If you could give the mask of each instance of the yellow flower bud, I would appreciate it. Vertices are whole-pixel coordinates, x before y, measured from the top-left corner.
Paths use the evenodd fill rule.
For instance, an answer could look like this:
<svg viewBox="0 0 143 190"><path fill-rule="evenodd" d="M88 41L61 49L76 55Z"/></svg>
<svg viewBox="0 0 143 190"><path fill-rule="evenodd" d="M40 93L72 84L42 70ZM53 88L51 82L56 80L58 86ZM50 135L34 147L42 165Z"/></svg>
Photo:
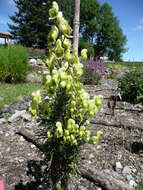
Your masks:
<svg viewBox="0 0 143 190"><path fill-rule="evenodd" d="M86 120L86 124L89 125L90 123L90 121L88 120Z"/></svg>
<svg viewBox="0 0 143 190"><path fill-rule="evenodd" d="M56 122L56 127L62 127L62 123L60 122Z"/></svg>
<svg viewBox="0 0 143 190"><path fill-rule="evenodd" d="M78 145L77 142L77 140L75 138L72 143L76 146Z"/></svg>
<svg viewBox="0 0 143 190"><path fill-rule="evenodd" d="M74 125L75 124L75 120L74 120L70 118L68 121L68 125Z"/></svg>
<svg viewBox="0 0 143 190"><path fill-rule="evenodd" d="M52 26L51 30L48 36L48 38L53 40L55 42L58 36L59 32L57 27L56 26L55 24L54 26Z"/></svg>
<svg viewBox="0 0 143 190"><path fill-rule="evenodd" d="M57 126L56 133L55 134L57 138L59 138L63 136L63 131L62 126L58 125L60 126Z"/></svg>
<svg viewBox="0 0 143 190"><path fill-rule="evenodd" d="M58 11L57 20L59 22L63 19L63 15L61 11L59 13Z"/></svg>
<svg viewBox="0 0 143 190"><path fill-rule="evenodd" d="M90 131L86 131L85 134L85 138L88 142L90 139L91 132Z"/></svg>
<svg viewBox="0 0 143 190"><path fill-rule="evenodd" d="M58 4L54 1L52 5L52 7L53 8L49 9L49 13L50 19L55 19L57 17L59 9Z"/></svg>
<svg viewBox="0 0 143 190"><path fill-rule="evenodd" d="M67 50L65 53L65 57L68 62L71 63L73 60L73 56L70 52L70 50Z"/></svg>
<svg viewBox="0 0 143 190"><path fill-rule="evenodd" d="M99 141L97 137L96 136L92 136L92 141L93 145L97 146L98 145L98 141Z"/></svg>
<svg viewBox="0 0 143 190"><path fill-rule="evenodd" d="M72 100L71 102L71 106L76 106L76 101Z"/></svg>
<svg viewBox="0 0 143 190"><path fill-rule="evenodd" d="M96 135L97 133L97 137L101 138L100 137L102 136L103 132L101 131L97 131Z"/></svg>
<svg viewBox="0 0 143 190"><path fill-rule="evenodd" d="M42 100L41 99L40 91L39 90L37 91L32 93L33 100L38 104L41 103Z"/></svg>
<svg viewBox="0 0 143 190"><path fill-rule="evenodd" d="M46 82L49 83L51 82L51 76L50 75L46 75Z"/></svg>
<svg viewBox="0 0 143 190"><path fill-rule="evenodd" d="M30 110L31 115L36 116L37 116L37 110L32 108L30 105L29 112Z"/></svg>
<svg viewBox="0 0 143 190"><path fill-rule="evenodd" d="M80 129L80 131L85 131L86 130L85 126L81 126Z"/></svg>
<svg viewBox="0 0 143 190"><path fill-rule="evenodd" d="M82 61L86 61L87 59L87 49L83 49L81 52L81 57Z"/></svg>
<svg viewBox="0 0 143 190"><path fill-rule="evenodd" d="M54 7L57 12L59 11L59 7L56 1L53 1L53 5L52 3L53 9Z"/></svg>
<svg viewBox="0 0 143 190"><path fill-rule="evenodd" d="M69 39L65 38L63 42L63 47L67 49L70 49L71 47L71 41Z"/></svg>
<svg viewBox="0 0 143 190"><path fill-rule="evenodd" d="M62 46L61 40L59 38L57 41L57 46L55 50L56 54L58 58L62 58L64 54L64 48Z"/></svg>
<svg viewBox="0 0 143 190"><path fill-rule="evenodd" d="M79 137L83 137L84 135L84 131L79 131Z"/></svg>
<svg viewBox="0 0 143 190"><path fill-rule="evenodd" d="M47 133L48 140L49 139L51 138L51 134L49 130Z"/></svg>
<svg viewBox="0 0 143 190"><path fill-rule="evenodd" d="M75 139L74 135L70 135L70 139L72 143Z"/></svg>
<svg viewBox="0 0 143 190"><path fill-rule="evenodd" d="M97 95L99 96L95 96L94 99L95 103L97 107L101 105L103 101L103 96L101 95Z"/></svg>
<svg viewBox="0 0 143 190"><path fill-rule="evenodd" d="M69 136L69 131L67 130L65 130L65 136Z"/></svg>
<svg viewBox="0 0 143 190"><path fill-rule="evenodd" d="M72 33L72 29L71 28L67 21L68 20L65 20L62 16L60 20L59 17L59 15L57 20L59 21L59 28L63 33L66 37L70 37L71 33Z"/></svg>
<svg viewBox="0 0 143 190"><path fill-rule="evenodd" d="M66 80L67 78L67 73L63 71L60 71L59 74L60 79L62 80Z"/></svg>
<svg viewBox="0 0 143 190"><path fill-rule="evenodd" d="M69 66L69 64L70 63L66 62L64 64L64 70L67 70Z"/></svg>
<svg viewBox="0 0 143 190"><path fill-rule="evenodd" d="M73 113L74 111L73 107L72 109L71 107L70 112Z"/></svg>
<svg viewBox="0 0 143 190"><path fill-rule="evenodd" d="M65 80L64 82L63 80L60 84L62 88L65 88L66 84Z"/></svg>

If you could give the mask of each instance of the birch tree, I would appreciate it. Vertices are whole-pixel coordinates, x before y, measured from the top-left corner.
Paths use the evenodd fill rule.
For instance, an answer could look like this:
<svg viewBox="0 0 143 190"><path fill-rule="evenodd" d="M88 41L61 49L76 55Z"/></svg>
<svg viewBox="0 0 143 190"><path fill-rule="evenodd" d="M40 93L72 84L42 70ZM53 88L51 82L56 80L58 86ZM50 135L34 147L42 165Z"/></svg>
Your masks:
<svg viewBox="0 0 143 190"><path fill-rule="evenodd" d="M74 11L74 15L73 28L74 26L73 35L73 48L78 50L78 43L79 33L80 19L80 0L75 0Z"/></svg>

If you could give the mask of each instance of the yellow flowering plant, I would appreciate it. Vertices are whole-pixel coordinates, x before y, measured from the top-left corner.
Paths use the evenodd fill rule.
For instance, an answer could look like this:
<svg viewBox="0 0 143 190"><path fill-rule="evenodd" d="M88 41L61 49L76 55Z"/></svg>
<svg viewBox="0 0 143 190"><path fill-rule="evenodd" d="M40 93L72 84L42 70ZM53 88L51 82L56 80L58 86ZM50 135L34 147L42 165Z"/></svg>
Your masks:
<svg viewBox="0 0 143 190"><path fill-rule="evenodd" d="M97 113L99 107L102 103L103 97L99 95L91 99L89 95L84 88L83 84L79 80L83 72L83 65L80 61L76 50L72 50L71 38L72 30L67 21L59 10L58 4L55 2L53 2L52 7L49 11L50 20L54 23L48 36L48 57L45 62L45 66L48 67L43 75L43 83L46 96L45 99L39 91L32 94L32 101L30 107L30 111L32 115L43 121L45 128L46 133L45 152L47 157L49 156L51 160L51 176L54 184L57 185L59 181L65 181L74 170L79 157L80 146L87 142L92 142L96 147L103 132L98 131L96 136L93 136L87 128L90 123L91 118ZM81 58L83 62L86 62L87 56L87 50L83 49L81 52Z"/></svg>

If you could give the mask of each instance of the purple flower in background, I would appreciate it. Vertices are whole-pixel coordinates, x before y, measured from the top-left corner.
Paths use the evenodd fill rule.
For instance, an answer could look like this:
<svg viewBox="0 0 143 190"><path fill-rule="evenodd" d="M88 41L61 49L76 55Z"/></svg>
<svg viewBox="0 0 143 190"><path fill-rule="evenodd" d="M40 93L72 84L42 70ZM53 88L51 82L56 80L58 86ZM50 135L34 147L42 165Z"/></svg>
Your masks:
<svg viewBox="0 0 143 190"><path fill-rule="evenodd" d="M88 66L91 70L95 70L95 63L93 59L94 58L90 58L88 61Z"/></svg>
<svg viewBox="0 0 143 190"><path fill-rule="evenodd" d="M101 78L104 74L104 68L103 59L100 59L100 72Z"/></svg>
<svg viewBox="0 0 143 190"><path fill-rule="evenodd" d="M96 56L95 68L97 71L98 67L98 58Z"/></svg>

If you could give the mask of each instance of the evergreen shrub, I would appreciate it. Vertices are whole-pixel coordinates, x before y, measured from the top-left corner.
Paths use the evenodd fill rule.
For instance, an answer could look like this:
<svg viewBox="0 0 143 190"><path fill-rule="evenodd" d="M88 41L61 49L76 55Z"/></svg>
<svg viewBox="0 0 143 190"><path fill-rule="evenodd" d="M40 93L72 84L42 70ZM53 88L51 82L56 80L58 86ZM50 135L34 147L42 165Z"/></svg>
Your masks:
<svg viewBox="0 0 143 190"><path fill-rule="evenodd" d="M28 70L28 60L29 56L25 48L20 45L13 45L7 48L0 48L0 81L5 82L10 82L8 83L17 82L21 82L25 81L27 72Z"/></svg>
<svg viewBox="0 0 143 190"><path fill-rule="evenodd" d="M143 105L143 72L142 70L138 71L140 70L132 72L129 73L125 76L119 80L119 86L121 90L122 94L122 98L123 100L134 104L138 103L142 103Z"/></svg>

